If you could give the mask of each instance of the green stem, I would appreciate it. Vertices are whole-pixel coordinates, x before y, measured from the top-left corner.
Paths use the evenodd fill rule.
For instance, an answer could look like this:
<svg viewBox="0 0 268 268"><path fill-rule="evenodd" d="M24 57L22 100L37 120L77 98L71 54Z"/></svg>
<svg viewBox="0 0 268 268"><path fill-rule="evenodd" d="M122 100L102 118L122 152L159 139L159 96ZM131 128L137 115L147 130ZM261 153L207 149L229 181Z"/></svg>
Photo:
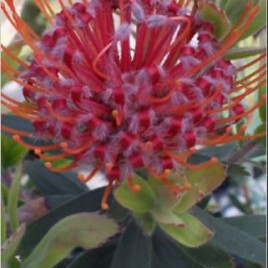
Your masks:
<svg viewBox="0 0 268 268"><path fill-rule="evenodd" d="M6 212L4 203L2 199L2 195L1 198L1 244L2 246L6 239L6 219L5 214Z"/></svg>
<svg viewBox="0 0 268 268"><path fill-rule="evenodd" d="M20 192L20 185L22 174L22 163L21 161L16 165L15 169L15 173L8 196L8 206L7 204L8 211L10 218L10 225L12 230L15 231L19 225L18 214L17 208L19 192Z"/></svg>

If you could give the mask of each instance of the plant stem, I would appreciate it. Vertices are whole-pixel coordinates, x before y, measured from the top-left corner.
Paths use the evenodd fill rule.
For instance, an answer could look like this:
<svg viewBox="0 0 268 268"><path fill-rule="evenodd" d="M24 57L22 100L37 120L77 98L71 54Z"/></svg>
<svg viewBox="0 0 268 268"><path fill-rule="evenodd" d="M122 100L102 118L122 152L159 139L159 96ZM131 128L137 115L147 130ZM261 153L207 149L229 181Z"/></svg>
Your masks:
<svg viewBox="0 0 268 268"><path fill-rule="evenodd" d="M1 244L2 246L6 239L6 219L5 215L6 211L3 200L2 199L2 195L1 198Z"/></svg>
<svg viewBox="0 0 268 268"><path fill-rule="evenodd" d="M22 174L22 161L20 161L15 167L15 173L8 196L8 203L7 207L10 218L10 225L12 230L15 231L19 225L18 214L17 208L18 202L18 198L20 190L20 185Z"/></svg>

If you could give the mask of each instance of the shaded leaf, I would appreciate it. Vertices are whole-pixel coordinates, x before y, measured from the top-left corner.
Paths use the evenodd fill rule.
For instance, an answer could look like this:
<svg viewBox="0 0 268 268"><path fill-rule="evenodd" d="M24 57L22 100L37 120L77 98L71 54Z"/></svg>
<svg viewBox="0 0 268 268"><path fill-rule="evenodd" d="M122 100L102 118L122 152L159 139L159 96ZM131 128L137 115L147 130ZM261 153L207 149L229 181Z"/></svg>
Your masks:
<svg viewBox="0 0 268 268"><path fill-rule="evenodd" d="M112 263L110 268L120 268L124 267L131 268L150 268L151 258L151 238L144 235L143 231L132 221L127 227L120 239L114 255Z"/></svg>
<svg viewBox="0 0 268 268"><path fill-rule="evenodd" d="M22 268L48 268L52 267L65 257L66 255L70 253L73 248L80 247L87 249L94 248L105 242L110 237L114 235L118 230L116 225L113 220L107 218L106 216L93 213L79 213L65 218L53 226L43 238L34 250L25 260L22 264Z"/></svg>
<svg viewBox="0 0 268 268"><path fill-rule="evenodd" d="M127 180L124 180L116 190L114 194L115 198L122 206L131 210L135 212L142 213L148 212L148 211L154 207L155 203L156 197L154 193L146 181L140 177L136 175L133 179L135 185L139 185L140 186L140 190L139 192L135 192L131 190L128 184Z"/></svg>
<svg viewBox="0 0 268 268"><path fill-rule="evenodd" d="M193 216L191 214L185 213L183 214L178 215L185 224L185 226L181 227L171 224L159 224L160 228L178 242L188 247L198 247L202 245L208 241L208 239L210 239L213 234L205 225Z"/></svg>
<svg viewBox="0 0 268 268"><path fill-rule="evenodd" d="M266 216L264 215L250 215L245 216L240 216L236 217L224 218L223 221L242 231L243 231L255 237L259 238L266 237Z"/></svg>
<svg viewBox="0 0 268 268"><path fill-rule="evenodd" d="M107 244L99 248L94 249L81 254L69 265L68 264L67 268L80 268L84 267L101 268L106 268L110 267L110 266L113 256L115 249L116 248L114 243L109 243L111 244Z"/></svg>
<svg viewBox="0 0 268 268"><path fill-rule="evenodd" d="M201 266L205 268L209 267L222 268L233 268L235 267L233 262L230 256L225 252L219 248L209 242L204 245L198 248L188 248L180 246L179 245L180 250L192 260L194 261Z"/></svg>
<svg viewBox="0 0 268 268"><path fill-rule="evenodd" d="M228 224L222 220L216 218L212 216L206 212L197 207L193 207L193 213L212 230L215 232L214 237L211 242L224 250L241 258L252 262L265 265L266 260L266 253L265 244L261 242L257 239L238 229Z"/></svg>
<svg viewBox="0 0 268 268"><path fill-rule="evenodd" d="M184 254L180 248L179 248L177 243L165 234L161 229L157 229L152 238L153 255L152 264L152 268L165 268L163 267L170 268L198 268L203 267L191 260L188 256Z"/></svg>
<svg viewBox="0 0 268 268"><path fill-rule="evenodd" d="M77 194L85 192L88 188L84 184L77 179L77 173L71 172L56 173L48 170L40 161L37 160L33 161L25 161L25 169L26 173L30 176L30 178L34 183L39 191L46 195L68 195Z"/></svg>
<svg viewBox="0 0 268 268"><path fill-rule="evenodd" d="M75 195L49 195L45 197L46 203L46 205L48 209L52 209L62 205L68 202L77 196Z"/></svg>
<svg viewBox="0 0 268 268"><path fill-rule="evenodd" d="M138 225L140 226L146 235L152 235L153 231L154 232L156 225L156 223L154 219L150 213L146 213L142 214L135 213L134 216Z"/></svg>
<svg viewBox="0 0 268 268"><path fill-rule="evenodd" d="M22 206L19 207L18 212L19 222L22 223L27 223L32 222L32 221L37 219L49 211L48 210L44 197L40 197L29 201Z"/></svg>
<svg viewBox="0 0 268 268"><path fill-rule="evenodd" d="M101 188L96 190L84 193L81 195L58 207L54 209L34 222L30 223L27 227L25 235L18 250L18 252L21 256L25 256L29 254L50 228L57 222L63 218L72 214L83 212L91 212L95 211L100 210L100 205L103 192L103 188Z"/></svg>

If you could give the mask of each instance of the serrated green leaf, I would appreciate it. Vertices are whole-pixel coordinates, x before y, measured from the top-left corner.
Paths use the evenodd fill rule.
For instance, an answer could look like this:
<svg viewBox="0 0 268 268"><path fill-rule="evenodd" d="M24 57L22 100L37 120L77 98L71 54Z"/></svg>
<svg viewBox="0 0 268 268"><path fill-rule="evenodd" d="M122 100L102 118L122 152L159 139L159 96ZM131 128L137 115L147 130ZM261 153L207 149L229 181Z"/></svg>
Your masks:
<svg viewBox="0 0 268 268"><path fill-rule="evenodd" d="M1 260L3 264L7 264L9 260L13 257L19 244L20 244L21 240L24 235L26 227L25 224L20 225L18 228L5 242L2 247L2 255L1 253L2 260Z"/></svg>
<svg viewBox="0 0 268 268"><path fill-rule="evenodd" d="M81 247L87 249L95 248L106 241L110 237L114 235L118 231L118 227L113 220L107 218L106 216L93 213L79 213L65 218L52 227L29 256L22 262L22 268L48 268L52 267L65 257L74 247Z"/></svg>
<svg viewBox="0 0 268 268"><path fill-rule="evenodd" d="M212 237L213 233L201 222L196 218L190 214L186 213L183 213L178 215L185 224L185 226L181 227L176 226L171 224L159 224L160 228L178 242L188 247L198 247L204 244L205 243Z"/></svg>
<svg viewBox="0 0 268 268"><path fill-rule="evenodd" d="M201 16L201 18L212 23L215 29L215 36L219 39L220 39L226 35L230 29L231 25L230 26L230 22L223 9L219 9L221 8L217 6L214 3L202 0L198 2L198 11Z"/></svg>
<svg viewBox="0 0 268 268"><path fill-rule="evenodd" d="M15 165L19 162L18 161L22 159L25 155L27 151L27 149L26 149L7 136L3 134L2 136L1 134L1 165L4 169Z"/></svg>
<svg viewBox="0 0 268 268"><path fill-rule="evenodd" d="M200 170L191 170L186 173L185 176L188 182L191 184L192 188L185 192L174 209L177 213L181 213L186 211L191 208L194 204L198 202L205 196L211 192L215 189L222 183L225 178L225 169L223 165L219 163L216 163L204 169Z"/></svg>
<svg viewBox="0 0 268 268"><path fill-rule="evenodd" d="M123 181L114 193L115 198L122 206L131 210L135 212L141 213L145 213L152 209L154 207L156 200L156 196L146 181L137 175L135 175L133 179L135 185L139 185L140 186L140 190L139 192L135 192L131 190L128 184L127 180Z"/></svg>
<svg viewBox="0 0 268 268"><path fill-rule="evenodd" d="M209 214L198 207L194 207L192 210L195 216L196 216L206 224L209 228L215 232L215 234L211 242L224 250L241 258L252 262L260 264L265 265L266 259L266 248L265 244L261 242L257 239L238 229L228 224L222 220L214 217Z"/></svg>
<svg viewBox="0 0 268 268"><path fill-rule="evenodd" d="M24 257L31 253L38 243L53 225L63 218L76 213L85 212L92 212L100 210L100 206L104 188L100 188L95 190L84 193L80 195L66 203L52 210L45 215L33 222L28 225L26 231L25 235L22 240L18 252L20 256Z"/></svg>
<svg viewBox="0 0 268 268"><path fill-rule="evenodd" d="M150 186L157 197L156 202L157 203L156 205L157 207L162 209L163 210L167 210L171 211L173 209L177 202L177 198L175 194L172 192L165 186L161 180L157 179L156 180L153 176L149 176L148 181L147 181Z"/></svg>
<svg viewBox="0 0 268 268"><path fill-rule="evenodd" d="M112 263L110 268L121 268L125 267L130 268L150 268L151 258L151 238L146 236L140 228L132 221L127 227L120 239L114 255Z"/></svg>

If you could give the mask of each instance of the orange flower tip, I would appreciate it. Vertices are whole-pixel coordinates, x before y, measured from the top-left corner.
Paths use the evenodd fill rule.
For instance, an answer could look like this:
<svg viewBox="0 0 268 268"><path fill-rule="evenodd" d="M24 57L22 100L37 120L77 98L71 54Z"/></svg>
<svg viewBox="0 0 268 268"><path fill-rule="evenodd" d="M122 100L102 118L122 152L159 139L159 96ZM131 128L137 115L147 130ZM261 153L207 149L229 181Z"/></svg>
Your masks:
<svg viewBox="0 0 268 268"><path fill-rule="evenodd" d="M252 2L248 2L246 5L246 9L251 9L253 5L253 3Z"/></svg>
<svg viewBox="0 0 268 268"><path fill-rule="evenodd" d="M52 167L52 163L50 162L46 162L45 165L46 168L51 169Z"/></svg>
<svg viewBox="0 0 268 268"><path fill-rule="evenodd" d="M181 84L179 80L175 80L174 84L175 82L175 86L179 86Z"/></svg>
<svg viewBox="0 0 268 268"><path fill-rule="evenodd" d="M17 141L21 141L19 140L21 139L19 135L14 135L12 136L13 140Z"/></svg>
<svg viewBox="0 0 268 268"><path fill-rule="evenodd" d="M106 203L102 203L101 206L102 210L107 210L109 207L110 206Z"/></svg>
<svg viewBox="0 0 268 268"><path fill-rule="evenodd" d="M266 93L265 96L264 94L261 98L262 101L266 101L267 97Z"/></svg>
<svg viewBox="0 0 268 268"><path fill-rule="evenodd" d="M216 163L214 164L218 163L218 158L214 157L211 157L210 162L212 163Z"/></svg>
<svg viewBox="0 0 268 268"><path fill-rule="evenodd" d="M198 150L194 147L193 147L188 150L192 153L198 152L196 151Z"/></svg>
<svg viewBox="0 0 268 268"><path fill-rule="evenodd" d="M60 145L62 148L66 149L68 146L69 145L65 142L61 142Z"/></svg>
<svg viewBox="0 0 268 268"><path fill-rule="evenodd" d="M145 143L143 148L144 150L144 152L148 152L152 150L153 145L152 142L149 141Z"/></svg>
<svg viewBox="0 0 268 268"><path fill-rule="evenodd" d="M35 149L34 152L36 155L41 155L42 151L39 149Z"/></svg>
<svg viewBox="0 0 268 268"><path fill-rule="evenodd" d="M132 191L135 192L139 192L141 189L140 185L133 185L131 188Z"/></svg>
<svg viewBox="0 0 268 268"><path fill-rule="evenodd" d="M108 164L107 162L105 166L107 171L107 172L111 171L111 170L114 165L112 162L108 162Z"/></svg>
<svg viewBox="0 0 268 268"><path fill-rule="evenodd" d="M184 190L188 190L192 188L192 185L191 184L187 182L187 183L184 184Z"/></svg>
<svg viewBox="0 0 268 268"><path fill-rule="evenodd" d="M232 131L232 127L227 127L226 130L226 134L230 134Z"/></svg>
<svg viewBox="0 0 268 268"><path fill-rule="evenodd" d="M165 177L166 176L170 175L171 171L170 169L165 169L164 172Z"/></svg>
<svg viewBox="0 0 268 268"><path fill-rule="evenodd" d="M80 173L77 174L79 175L77 175L79 180L83 181L85 178L84 174Z"/></svg>
<svg viewBox="0 0 268 268"><path fill-rule="evenodd" d="M112 116L115 117L117 117L119 114L118 110L113 110L112 112Z"/></svg>

